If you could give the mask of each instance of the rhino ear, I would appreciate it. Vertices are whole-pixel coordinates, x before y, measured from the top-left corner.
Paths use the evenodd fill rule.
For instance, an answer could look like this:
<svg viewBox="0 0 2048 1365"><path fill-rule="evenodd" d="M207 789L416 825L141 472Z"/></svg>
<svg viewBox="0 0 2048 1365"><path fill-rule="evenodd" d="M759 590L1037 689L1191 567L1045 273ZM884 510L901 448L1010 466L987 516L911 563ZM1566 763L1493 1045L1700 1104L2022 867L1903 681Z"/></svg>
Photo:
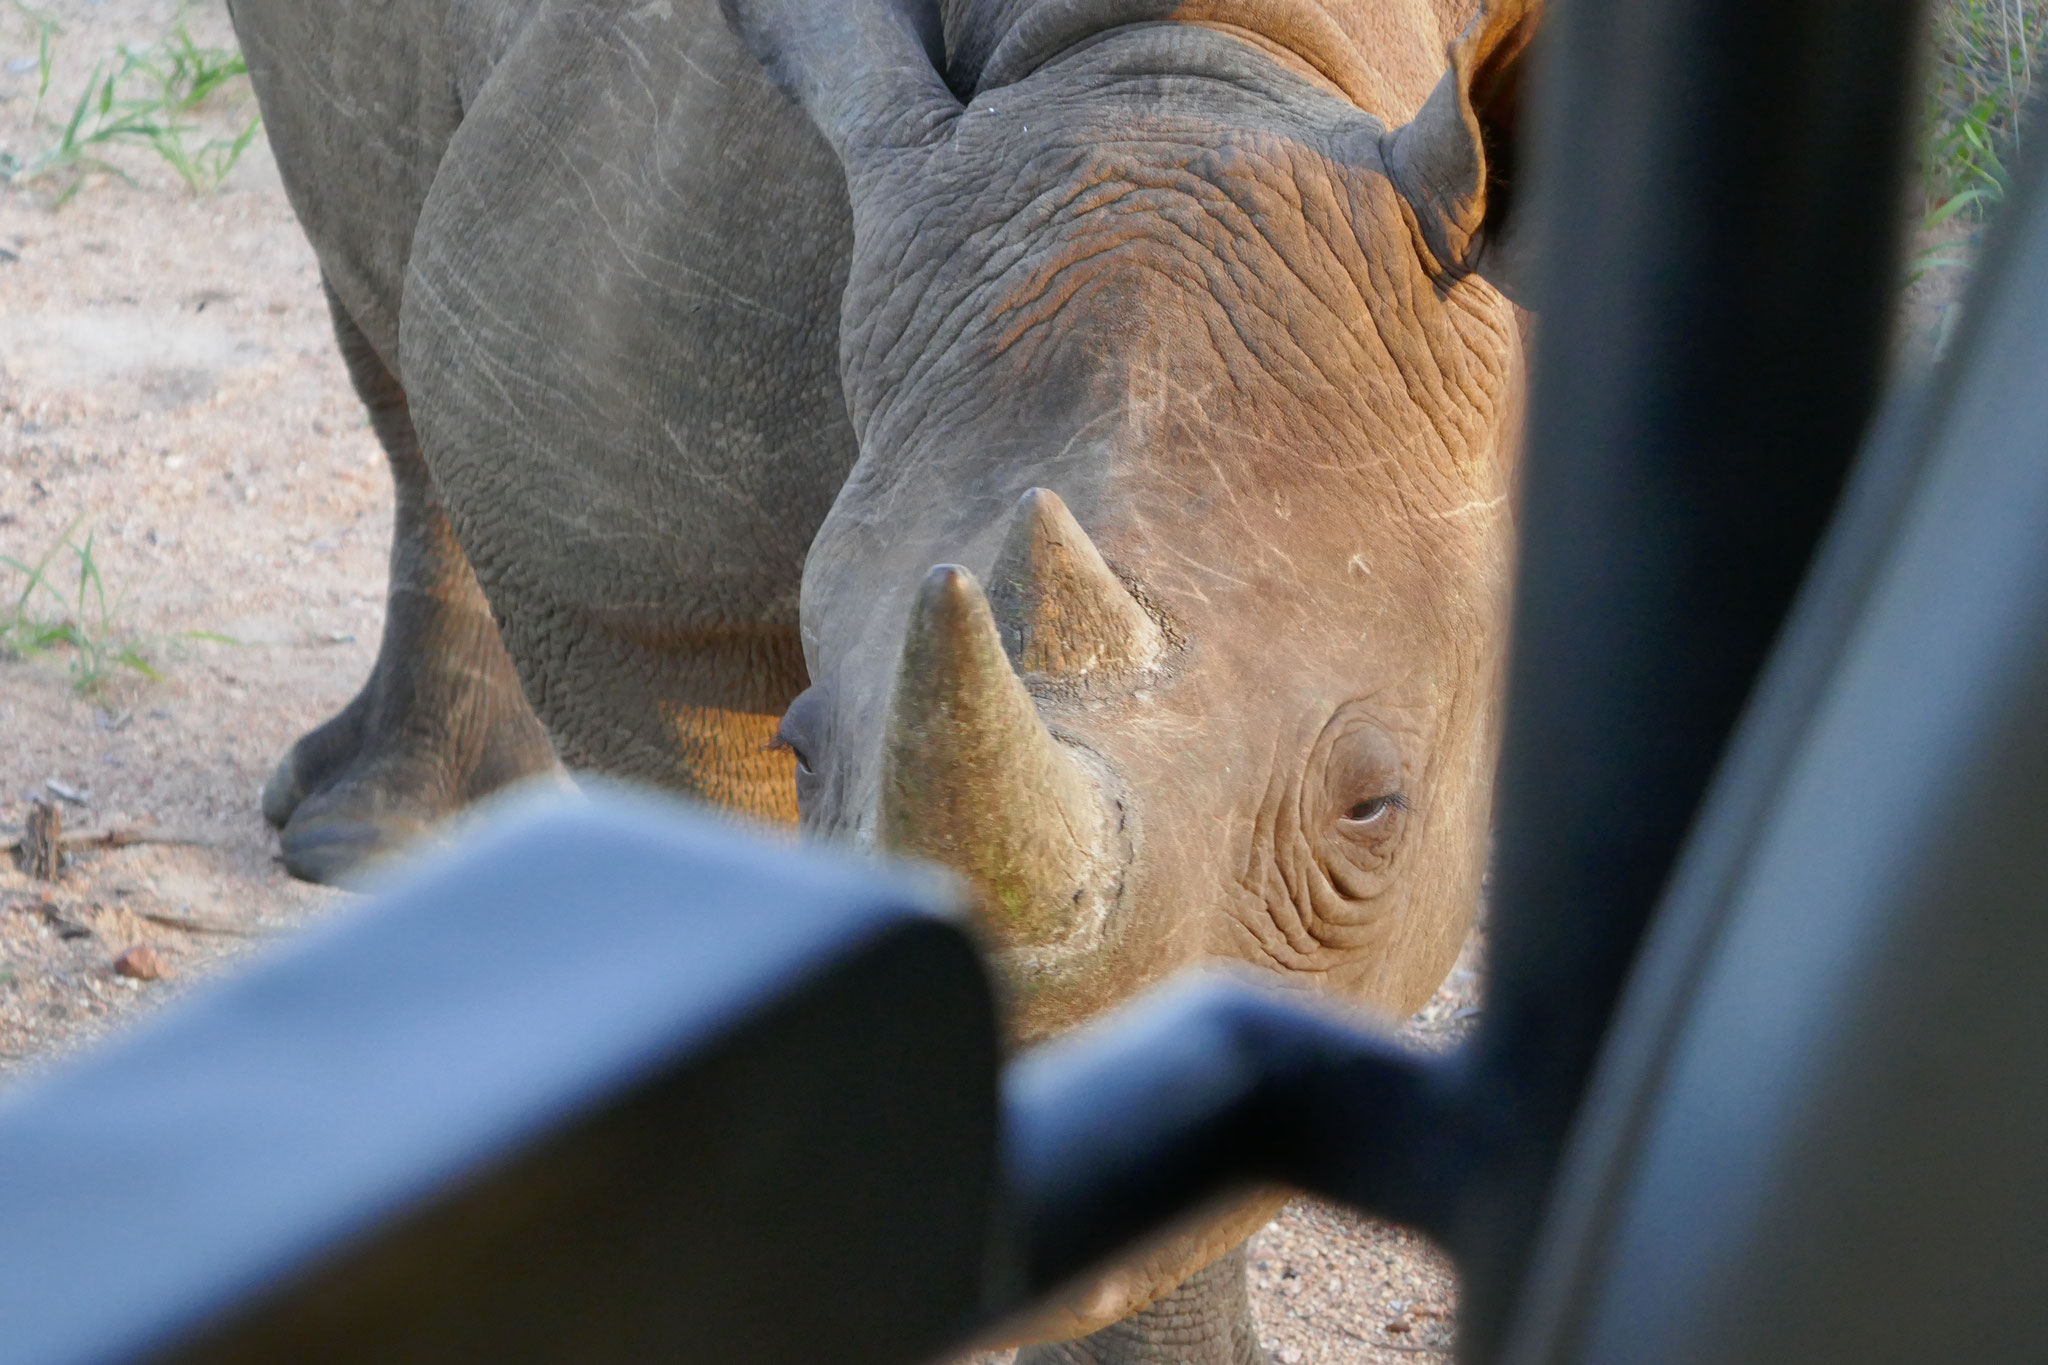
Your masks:
<svg viewBox="0 0 2048 1365"><path fill-rule="evenodd" d="M961 107L940 76L943 42L937 0L719 0L727 21L763 66L771 79L809 114L852 173L873 159L931 144Z"/></svg>
<svg viewBox="0 0 2048 1365"><path fill-rule="evenodd" d="M1395 185L1414 207L1426 245L1444 271L1480 274L1513 298L1519 294L1518 230L1527 213L1518 214L1517 130L1522 115L1531 44L1542 16L1543 0L1491 0L1450 47L1450 68L1414 120L1390 135L1384 161Z"/></svg>

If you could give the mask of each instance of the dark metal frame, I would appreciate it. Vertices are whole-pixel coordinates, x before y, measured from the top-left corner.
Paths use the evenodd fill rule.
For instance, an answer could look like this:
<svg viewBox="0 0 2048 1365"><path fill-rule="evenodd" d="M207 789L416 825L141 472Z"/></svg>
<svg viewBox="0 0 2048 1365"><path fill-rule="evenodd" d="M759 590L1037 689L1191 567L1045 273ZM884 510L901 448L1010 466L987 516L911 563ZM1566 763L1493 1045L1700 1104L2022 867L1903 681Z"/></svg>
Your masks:
<svg viewBox="0 0 2048 1365"><path fill-rule="evenodd" d="M1490 1111L1490 1158L1446 1232L1469 1277L1460 1333L1474 1359L1490 1358L1519 1284L1553 1170L1627 972L1718 765L1733 763L1714 824L1700 830L1687 881L1671 894L1713 899L1739 863L1760 806L1825 673L1814 667L1782 669L1755 702L1747 744L1727 747L1828 521L1882 387L1898 283L1898 237L1924 16L1918 3L1566 0L1553 15L1541 142L1542 271L1508 731L1500 781L1494 977L1472 1071L1474 1106Z"/></svg>

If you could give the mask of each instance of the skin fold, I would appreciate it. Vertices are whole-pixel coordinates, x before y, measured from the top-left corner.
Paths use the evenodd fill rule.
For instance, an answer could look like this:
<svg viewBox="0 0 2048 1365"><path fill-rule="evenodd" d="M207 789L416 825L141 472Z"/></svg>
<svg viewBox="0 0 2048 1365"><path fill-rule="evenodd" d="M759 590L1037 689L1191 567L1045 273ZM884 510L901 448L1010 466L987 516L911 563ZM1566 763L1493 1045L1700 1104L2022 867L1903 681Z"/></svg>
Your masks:
<svg viewBox="0 0 2048 1365"><path fill-rule="evenodd" d="M1071 1029L1176 970L1221 959L1265 969L1275 984L1395 1018L1426 1001L1469 930L1483 865L1504 625L1521 335L1508 297L1513 108L1534 8L1427 0L841 0L407 0L376 7L236 0L233 10L290 196L319 256L342 340L401 487L394 594L373 697L299 743L264 799L295 872L331 879L498 785L567 766L656 784L816 836L937 858L962 874L1005 982L1018 1046ZM1037 1361L1256 1360L1237 1246L1285 1196L1265 1191L1065 1295L1016 1331Z"/></svg>

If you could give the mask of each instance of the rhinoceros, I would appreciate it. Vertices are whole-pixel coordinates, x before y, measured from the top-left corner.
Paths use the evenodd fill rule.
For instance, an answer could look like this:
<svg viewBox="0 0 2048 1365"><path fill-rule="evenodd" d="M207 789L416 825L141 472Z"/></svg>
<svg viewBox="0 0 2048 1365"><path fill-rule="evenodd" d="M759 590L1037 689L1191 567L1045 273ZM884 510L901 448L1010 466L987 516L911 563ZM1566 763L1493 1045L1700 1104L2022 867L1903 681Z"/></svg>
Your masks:
<svg viewBox="0 0 2048 1365"><path fill-rule="evenodd" d="M233 12L290 198L316 250L344 359L390 458L398 493L388 618L375 670L354 703L294 745L262 797L295 873L332 880L482 794L557 764L685 791L746 816L939 861L961 875L1006 987L1019 1046L1067 1029L1183 966L1223 958L1394 1016L1425 1001L1467 936L1484 859L1503 634L1521 337L1511 290L1515 119L1535 0L1273 0L724 0L234 0ZM1237 1244L1272 1208L1262 1196L1078 1290L1030 1327L1033 1360L1256 1360Z"/></svg>

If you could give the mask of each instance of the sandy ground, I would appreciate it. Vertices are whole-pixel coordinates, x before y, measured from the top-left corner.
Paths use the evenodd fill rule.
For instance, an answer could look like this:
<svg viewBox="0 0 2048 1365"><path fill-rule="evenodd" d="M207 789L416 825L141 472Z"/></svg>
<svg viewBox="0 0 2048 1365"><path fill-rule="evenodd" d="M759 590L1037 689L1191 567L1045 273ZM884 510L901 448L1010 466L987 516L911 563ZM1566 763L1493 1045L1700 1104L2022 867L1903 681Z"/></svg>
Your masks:
<svg viewBox="0 0 2048 1365"><path fill-rule="evenodd" d="M0 188L0 555L46 567L51 584L75 592L86 538L109 599L84 615L96 642L139 649L160 677L115 666L97 686L81 686L91 661L72 649L0 657L0 842L19 831L32 801L56 799L72 828L129 828L176 840L77 855L57 882L38 881L0 857L0 1079L80 1049L315 917L346 912L349 896L289 880L257 810L256 789L291 739L344 704L369 668L381 619L390 509L388 476L332 345L314 266L260 138L219 191L197 198L146 148L109 155L134 181L94 175L66 205L52 207L63 180ZM1304 1200L1260 1233L1253 1246L1253 1289L1265 1338L1281 1365L1448 1358L1456 1291L1449 1263L1419 1237ZM169 0L55 0L44 10L62 24L49 96L38 112L32 28L19 12L0 9L0 149L24 161L50 144L95 61L165 36L180 13ZM1476 954L1409 1030L1428 1046L1445 1046L1472 1028L1480 991ZM1952 303L1960 272L1945 271L1916 286L1913 307L1922 352ZM115 973L115 957L142 944L155 949L169 976L146 983ZM224 11L212 3L184 11L199 43L230 44ZM209 129L228 134L248 115L246 96L232 93L206 114ZM26 577L0 564L0 623L11 619ZM65 614L54 597L26 604L43 620Z"/></svg>
<svg viewBox="0 0 2048 1365"><path fill-rule="evenodd" d="M18 830L30 799L68 791L63 813L72 827L142 826L197 842L82 855L56 885L34 884L9 863L0 869L0 1066L9 1069L85 1044L144 1000L179 989L261 941L337 904L337 895L283 877L253 793L291 737L345 701L369 666L379 628L389 513L388 477L332 348L313 262L259 143L217 195L196 200L147 148L111 154L137 183L97 175L60 211L49 205L62 180L0 191L0 555L33 565L52 553L45 577L64 593L76 592L82 560L60 541L89 546L110 598L104 620L94 599L84 617L95 640L136 646L162 675L159 681L117 666L103 687L81 691L77 650L0 662L0 831ZM95 61L164 36L176 16L171 4L73 2L52 8L63 27L44 120L36 118L29 27L15 11L0 22L0 146L23 160L50 144ZM147 987L110 973L112 957L141 942L153 945L175 976ZM26 578L0 565L0 621L11 620ZM226 44L225 12L193 12L195 39ZM67 614L56 597L35 595L26 610L45 621ZM219 925L232 933L175 930L151 914ZM229 105L209 120L225 128L241 110Z"/></svg>

